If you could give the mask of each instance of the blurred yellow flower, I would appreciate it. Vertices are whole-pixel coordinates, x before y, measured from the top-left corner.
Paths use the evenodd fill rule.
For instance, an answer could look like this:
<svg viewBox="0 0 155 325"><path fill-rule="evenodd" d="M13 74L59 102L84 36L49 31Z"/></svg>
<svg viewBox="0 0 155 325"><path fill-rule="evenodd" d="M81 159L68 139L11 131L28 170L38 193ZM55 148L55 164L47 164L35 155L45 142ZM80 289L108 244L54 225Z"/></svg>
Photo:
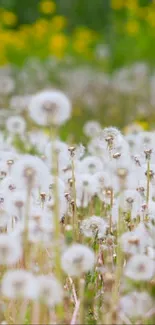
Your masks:
<svg viewBox="0 0 155 325"><path fill-rule="evenodd" d="M56 5L55 2L48 0L46 0L39 3L39 10L41 13L48 14L54 13L56 9Z"/></svg>
<svg viewBox="0 0 155 325"><path fill-rule="evenodd" d="M136 13L138 17L143 19L144 18L145 18L147 14L147 9L149 8L143 7L138 7L136 11Z"/></svg>
<svg viewBox="0 0 155 325"><path fill-rule="evenodd" d="M15 47L19 50L26 48L26 44L27 45L24 38L22 37L20 37L19 31L18 33L15 33L13 38L12 39L13 43L11 44L15 46L13 47L17 46Z"/></svg>
<svg viewBox="0 0 155 325"><path fill-rule="evenodd" d="M74 36L78 39L83 39L88 42L94 40L96 37L97 36L95 32L87 29L85 28L80 28L80 27L76 29L74 33Z"/></svg>
<svg viewBox="0 0 155 325"><path fill-rule="evenodd" d="M154 12L151 8L151 10L149 10L147 16L146 14L146 19L149 24L153 27L155 26L155 10Z"/></svg>
<svg viewBox="0 0 155 325"><path fill-rule="evenodd" d="M23 35L27 35L31 33L30 32L32 33L32 27L28 26L30 25L23 24L22 26L21 24L19 31L22 32Z"/></svg>
<svg viewBox="0 0 155 325"><path fill-rule="evenodd" d="M1 47L0 56L0 64L3 65L7 64L8 62L7 57L6 59L5 47Z"/></svg>
<svg viewBox="0 0 155 325"><path fill-rule="evenodd" d="M47 20L43 19L40 19L36 21L33 25L33 33L36 33L37 38L39 38L39 39L43 37L45 35L49 28L49 24Z"/></svg>
<svg viewBox="0 0 155 325"><path fill-rule="evenodd" d="M149 123L146 121L136 121L137 125L138 125L144 130L149 130Z"/></svg>
<svg viewBox="0 0 155 325"><path fill-rule="evenodd" d="M60 57L60 58L64 56L64 53L68 44L68 40L67 36L61 33L59 33L57 34L52 36L49 43L49 48L50 52L58 57Z"/></svg>
<svg viewBox="0 0 155 325"><path fill-rule="evenodd" d="M137 133L143 131L144 129L143 125L141 125L141 122L137 121L136 121L132 123L127 125L123 128L123 131L125 135L132 133Z"/></svg>
<svg viewBox="0 0 155 325"><path fill-rule="evenodd" d="M131 9L129 10L134 10L134 11L138 8L138 4L137 0L126 0L124 4L126 8Z"/></svg>
<svg viewBox="0 0 155 325"><path fill-rule="evenodd" d="M128 34L132 35L136 35L139 31L139 26L140 28L138 21L134 20L129 20L126 24L126 30Z"/></svg>
<svg viewBox="0 0 155 325"><path fill-rule="evenodd" d="M51 19L51 28L57 31L59 31L63 29L67 24L67 21L65 17L64 16L56 15Z"/></svg>
<svg viewBox="0 0 155 325"><path fill-rule="evenodd" d="M73 48L76 52L81 53L85 52L86 50L87 52L88 46L88 45L86 41L84 40L86 39L82 39L82 38L80 39L75 39L73 42Z"/></svg>
<svg viewBox="0 0 155 325"><path fill-rule="evenodd" d="M74 50L79 54L85 54L89 56L90 55L90 51L89 51L90 49L89 42L86 42L85 39L80 38L78 39L73 40L72 45Z"/></svg>
<svg viewBox="0 0 155 325"><path fill-rule="evenodd" d="M17 16L12 12L8 11L4 11L1 13L1 17L0 17L3 24L10 26L14 26L17 22Z"/></svg>
<svg viewBox="0 0 155 325"><path fill-rule="evenodd" d="M126 1L122 0L111 0L111 8L115 10L119 10L123 8L124 6L124 2Z"/></svg>
<svg viewBox="0 0 155 325"><path fill-rule="evenodd" d="M76 52L80 54L81 53L89 54L88 51L89 53L90 46L95 38L97 37L97 34L94 32L90 30L84 28L80 28L80 27L76 29L73 35L73 48Z"/></svg>

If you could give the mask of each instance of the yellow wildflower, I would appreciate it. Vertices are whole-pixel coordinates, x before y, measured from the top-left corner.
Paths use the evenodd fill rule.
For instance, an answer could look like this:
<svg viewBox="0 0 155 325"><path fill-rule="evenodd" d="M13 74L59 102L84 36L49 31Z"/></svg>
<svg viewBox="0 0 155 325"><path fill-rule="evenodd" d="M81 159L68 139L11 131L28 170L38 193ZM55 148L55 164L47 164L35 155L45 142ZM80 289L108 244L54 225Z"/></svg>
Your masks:
<svg viewBox="0 0 155 325"><path fill-rule="evenodd" d="M0 57L0 65L4 65L8 63L8 62L5 51L5 47L2 48L1 46Z"/></svg>
<svg viewBox="0 0 155 325"><path fill-rule="evenodd" d="M146 19L149 24L153 27L155 26L155 11L151 10L149 10L147 16L146 14Z"/></svg>
<svg viewBox="0 0 155 325"><path fill-rule="evenodd" d="M138 21L134 20L129 20L126 25L126 29L128 34L132 35L136 35L139 31L139 25Z"/></svg>
<svg viewBox="0 0 155 325"><path fill-rule="evenodd" d="M79 53L83 53L83 52L87 51L88 47L88 45L86 41L84 40L86 39L78 38L80 39L75 39L75 41L73 43L73 47L75 51Z"/></svg>
<svg viewBox="0 0 155 325"><path fill-rule="evenodd" d="M59 33L57 34L52 36L50 40L49 46L50 52L58 57L60 57L60 58L64 56L64 53L68 44L68 40L67 36L61 33Z"/></svg>
<svg viewBox="0 0 155 325"><path fill-rule="evenodd" d="M73 48L76 52L81 53L83 53L88 54L90 47L90 46L92 43L92 42L96 37L97 36L96 33L90 30L82 28L81 29L80 27L76 29L73 35Z"/></svg>
<svg viewBox="0 0 155 325"><path fill-rule="evenodd" d="M127 125L123 128L123 131L125 135L132 133L136 133L140 132L144 130L143 125L140 125L142 124L138 121L136 121L132 123Z"/></svg>
<svg viewBox="0 0 155 325"><path fill-rule="evenodd" d="M149 128L149 123L147 121L143 120L141 121L136 121L137 125L138 125L144 130L148 130Z"/></svg>
<svg viewBox="0 0 155 325"><path fill-rule="evenodd" d="M44 19L40 19L38 20L37 20L35 24L33 26L33 33L35 33L37 37L38 38L40 39L41 38L45 35L48 30L49 26L48 21Z"/></svg>
<svg viewBox="0 0 155 325"><path fill-rule="evenodd" d="M115 10L119 10L123 8L124 6L124 0L111 0L111 8Z"/></svg>
<svg viewBox="0 0 155 325"><path fill-rule="evenodd" d="M56 9L56 5L55 2L48 0L46 0L39 3L39 10L41 13L48 14L54 13Z"/></svg>
<svg viewBox="0 0 155 325"><path fill-rule="evenodd" d="M136 11L136 15L140 18L142 18L142 19L146 17L147 13L147 8L145 7L138 7Z"/></svg>
<svg viewBox="0 0 155 325"><path fill-rule="evenodd" d="M129 10L135 11L138 7L138 5L137 0L126 0L124 4L126 8L131 9Z"/></svg>
<svg viewBox="0 0 155 325"><path fill-rule="evenodd" d="M95 39L97 35L96 34L94 31L84 28L79 27L75 30L74 35L77 39L83 39L87 42L89 42Z"/></svg>
<svg viewBox="0 0 155 325"><path fill-rule="evenodd" d="M10 26L14 26L17 22L17 16L12 12L9 11L5 11L1 13L1 20L3 24Z"/></svg>
<svg viewBox="0 0 155 325"><path fill-rule="evenodd" d="M52 18L51 23L51 28L54 30L59 31L61 30L66 26L67 22L66 18L64 16L56 15Z"/></svg>

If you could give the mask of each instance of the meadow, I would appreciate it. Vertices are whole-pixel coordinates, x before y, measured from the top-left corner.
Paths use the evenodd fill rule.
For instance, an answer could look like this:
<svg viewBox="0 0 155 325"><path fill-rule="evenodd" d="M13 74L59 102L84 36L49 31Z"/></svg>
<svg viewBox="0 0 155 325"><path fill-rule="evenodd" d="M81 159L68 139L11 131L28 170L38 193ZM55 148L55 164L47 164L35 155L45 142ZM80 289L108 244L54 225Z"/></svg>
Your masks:
<svg viewBox="0 0 155 325"><path fill-rule="evenodd" d="M108 325L112 324L133 325L153 325L155 321L155 132L155 72L154 68L155 48L154 42L155 30L155 1L112 0L105 2L70 1L35 1L24 3L13 0L0 3L0 210L0 324L50 324L63 324L78 325L83 324Z"/></svg>

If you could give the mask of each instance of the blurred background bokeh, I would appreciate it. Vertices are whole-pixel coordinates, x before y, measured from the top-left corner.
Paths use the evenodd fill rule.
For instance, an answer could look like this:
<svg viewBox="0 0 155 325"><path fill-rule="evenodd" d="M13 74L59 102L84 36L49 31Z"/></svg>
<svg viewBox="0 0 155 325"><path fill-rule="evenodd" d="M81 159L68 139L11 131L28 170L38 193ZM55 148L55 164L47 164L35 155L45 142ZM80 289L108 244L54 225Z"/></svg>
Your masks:
<svg viewBox="0 0 155 325"><path fill-rule="evenodd" d="M61 132L65 136L71 131L75 139L82 139L81 129L87 119L99 120L103 126L115 125L123 129L127 127L150 129L155 127L155 0L149 0L25 0L0 0L0 111L1 125L8 114L25 114L18 99L23 100L23 106L27 104L28 98L37 91L51 87L61 89L68 94L73 103L73 117Z"/></svg>

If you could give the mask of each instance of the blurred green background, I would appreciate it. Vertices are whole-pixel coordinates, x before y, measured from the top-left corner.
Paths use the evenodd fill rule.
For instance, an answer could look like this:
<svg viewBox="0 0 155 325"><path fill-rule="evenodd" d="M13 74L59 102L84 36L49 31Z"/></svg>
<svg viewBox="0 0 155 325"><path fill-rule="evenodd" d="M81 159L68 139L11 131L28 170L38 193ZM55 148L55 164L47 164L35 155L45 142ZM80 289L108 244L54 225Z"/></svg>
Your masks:
<svg viewBox="0 0 155 325"><path fill-rule="evenodd" d="M70 34L78 26L82 26L98 33L104 43L108 44L112 55L109 68L116 68L124 64L133 62L136 60L146 60L151 66L154 65L155 51L155 44L154 40L155 32L155 5L154 0L55 0L57 14L66 17L67 21L65 32ZM24 1L14 0L0 0L0 7L12 12L16 14L16 23L10 27L16 30L20 25L31 24L43 18L49 19L50 15L45 15L38 10L40 1L36 0L28 0Z"/></svg>
<svg viewBox="0 0 155 325"><path fill-rule="evenodd" d="M0 0L0 67L11 67L11 75L15 81L14 95L24 94L30 94L50 86L61 89L67 93L73 102L73 118L67 125L65 132L69 130L79 137L79 126L84 124L87 119L98 119L104 125L112 124L122 128L126 125L134 122L139 123L147 129L155 126L155 74L154 70L155 64L155 0L149 0L28 0L24 1L14 0ZM10 97L14 94L10 93L7 97L1 99L0 107L10 107Z"/></svg>
<svg viewBox="0 0 155 325"><path fill-rule="evenodd" d="M57 10L59 14L66 16L69 21L69 28L72 28L80 24L96 30L98 31L102 31L105 29L109 29L109 25L112 21L113 17L112 18L113 11L111 7L111 0L56 0ZM39 2L38 0L28 0L24 1L16 0L0 0L0 6L6 8L7 10L11 10L15 12L18 17L18 24L25 24L34 22L35 20L39 18L39 14L37 10L37 6ZM149 5L149 4L154 1L150 0L138 0L138 5L141 7L145 7Z"/></svg>
<svg viewBox="0 0 155 325"><path fill-rule="evenodd" d="M77 25L83 25L101 32L107 24L110 16L110 1L108 0L58 0L54 2L56 2L58 14L66 16L69 21L69 28L71 29ZM25 24L34 22L35 20L39 18L39 14L37 10L37 6L39 2L38 0L28 0L24 1L14 0L1 0L0 5L6 9L14 11L18 17L18 24ZM148 0L144 1L147 2Z"/></svg>

